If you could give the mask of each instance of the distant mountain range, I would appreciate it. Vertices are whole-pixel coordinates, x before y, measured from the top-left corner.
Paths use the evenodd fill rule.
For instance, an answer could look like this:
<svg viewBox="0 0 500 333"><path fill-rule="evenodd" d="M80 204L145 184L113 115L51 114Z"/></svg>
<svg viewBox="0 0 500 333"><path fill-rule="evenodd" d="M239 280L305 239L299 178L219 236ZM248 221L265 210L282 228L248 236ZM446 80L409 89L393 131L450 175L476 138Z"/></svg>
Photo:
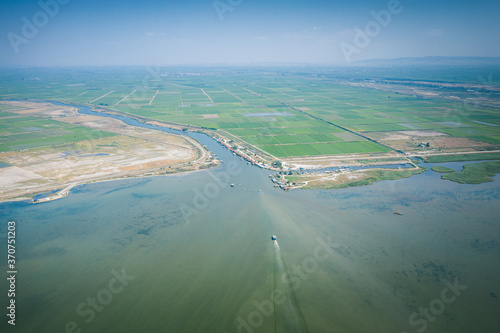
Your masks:
<svg viewBox="0 0 500 333"><path fill-rule="evenodd" d="M431 56L426 57L412 57L389 59L377 59L357 61L352 63L353 66L415 66L428 65L451 66L466 65L471 66L500 65L500 57L451 57Z"/></svg>

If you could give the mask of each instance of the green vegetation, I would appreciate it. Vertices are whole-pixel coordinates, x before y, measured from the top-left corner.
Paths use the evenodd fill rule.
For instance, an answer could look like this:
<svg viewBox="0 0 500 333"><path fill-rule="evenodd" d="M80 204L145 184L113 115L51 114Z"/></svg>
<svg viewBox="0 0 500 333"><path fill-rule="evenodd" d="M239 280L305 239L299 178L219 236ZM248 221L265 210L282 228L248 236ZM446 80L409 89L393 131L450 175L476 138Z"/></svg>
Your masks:
<svg viewBox="0 0 500 333"><path fill-rule="evenodd" d="M277 160L275 161L273 161L272 166L275 168L280 168L281 170L282 166L282 162Z"/></svg>
<svg viewBox="0 0 500 333"><path fill-rule="evenodd" d="M350 187L363 186L370 185L376 182L387 180L395 180L412 177L410 176L421 174L429 169L426 167L422 167L417 169L403 170L379 169L366 171L366 177L360 181L356 180L352 182L347 182L340 184L342 185L334 188Z"/></svg>
<svg viewBox="0 0 500 333"><path fill-rule="evenodd" d="M450 180L456 182L463 184L478 184L486 182L491 182L495 179L491 178L500 172L500 164L499 160L494 162L484 162L480 163L468 164L464 165L462 171L458 172L448 173L441 176L442 179Z"/></svg>
<svg viewBox="0 0 500 333"><path fill-rule="evenodd" d="M19 116L11 112L10 117L0 118L0 152L33 148L45 146L66 144L91 139L113 136L117 134L104 131L96 130L53 120L27 116Z"/></svg>
<svg viewBox="0 0 500 333"><path fill-rule="evenodd" d="M335 189L353 187L370 185L376 182L387 180L396 180L406 178L426 172L429 168L425 167L419 167L421 168L401 169L376 169L363 171L362 176L355 178L343 178L343 181L327 181L323 182L314 180L315 175L313 174L307 177L300 175L286 176L287 181L300 183L308 180L308 185L300 188L309 189Z"/></svg>
<svg viewBox="0 0 500 333"><path fill-rule="evenodd" d="M454 169L442 166L434 166L433 165L432 170L439 173L448 173L455 172L455 170Z"/></svg>
<svg viewBox="0 0 500 333"><path fill-rule="evenodd" d="M500 149L500 113L486 108L473 108L457 111L455 103L443 100L426 99L390 92L345 85L340 83L338 70L312 69L306 74L302 69L278 68L272 69L232 70L217 68L156 68L157 73L152 73L144 68L104 68L95 69L33 69L28 72L15 69L0 69L0 98L56 100L99 106L154 120L205 128L212 128L238 137L278 158L301 156L352 154L356 153L377 154L389 151L386 147L363 137L375 132L432 130L453 136L490 144L490 149ZM390 75L390 68L381 73L374 69L362 74L345 69L342 77L363 78ZM426 161L433 162L479 159L487 159L482 156L471 155L466 157L428 157ZM7 122L15 120L9 118L8 107L0 106L0 118ZM421 77L422 73L410 72L401 75ZM469 75L453 72L458 77L470 79ZM26 133L14 128L10 128L11 134ZM441 72L444 78L449 79L450 73ZM25 139L37 139L28 135ZM10 137L19 141L23 138ZM500 159L499 153L494 159ZM5 128L0 128L2 135Z"/></svg>
<svg viewBox="0 0 500 333"><path fill-rule="evenodd" d="M500 160L500 153L478 153L476 154L465 154L449 155L429 156L423 157L424 161L428 163L433 163L456 162L470 161L487 160Z"/></svg>

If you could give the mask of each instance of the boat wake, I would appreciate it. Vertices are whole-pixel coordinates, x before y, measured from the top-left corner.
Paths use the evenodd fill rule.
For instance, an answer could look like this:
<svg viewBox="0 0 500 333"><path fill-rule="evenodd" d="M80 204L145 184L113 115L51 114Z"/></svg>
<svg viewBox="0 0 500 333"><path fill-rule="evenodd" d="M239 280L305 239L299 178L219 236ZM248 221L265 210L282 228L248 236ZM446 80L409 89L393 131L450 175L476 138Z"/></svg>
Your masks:
<svg viewBox="0 0 500 333"><path fill-rule="evenodd" d="M277 240L274 240L275 260L274 286L275 296L277 293L281 293L286 297L286 301L279 305L275 305L275 314L276 318L275 323L275 330L276 332L280 331L290 333L294 332L301 333L308 332L306 324L301 312L297 304L294 289L291 283L287 269Z"/></svg>
<svg viewBox="0 0 500 333"><path fill-rule="evenodd" d="M252 190L248 189L244 186L241 184L235 184L224 181L221 179L217 177L209 171L207 170L205 171L214 179L224 184L228 185L232 187L234 187L234 185L236 185L245 191L250 192L258 192L260 195L261 191L262 190L256 191L258 190Z"/></svg>

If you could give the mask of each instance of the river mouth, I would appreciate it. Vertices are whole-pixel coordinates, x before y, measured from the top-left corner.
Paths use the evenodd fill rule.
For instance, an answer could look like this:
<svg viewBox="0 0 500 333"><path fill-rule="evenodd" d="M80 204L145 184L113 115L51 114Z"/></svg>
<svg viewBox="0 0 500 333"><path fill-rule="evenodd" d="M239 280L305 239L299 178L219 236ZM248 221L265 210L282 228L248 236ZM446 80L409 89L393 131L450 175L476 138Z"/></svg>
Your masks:
<svg viewBox="0 0 500 333"><path fill-rule="evenodd" d="M21 203L1 203L0 210L5 218L17 220L19 266L18 331L63 331L67 323L73 323L83 331L104 332L142 331L193 332L275 332L284 327L298 331L321 332L414 331L422 327L409 319L425 321L430 331L467 332L475 325L480 325L482 331L496 331L500 328L490 309L497 309L500 281L498 212L500 191L496 182L474 186L465 186L439 180L439 174L430 172L408 179L378 183L371 186L330 191L310 190L286 192L274 189L268 177L269 171L250 166L204 135L188 132L224 161L218 168L185 175L125 180L77 186L66 198L40 205ZM442 291L451 284L466 286L449 304L441 300ZM271 235L278 236L280 254L287 268L276 269L276 249ZM280 285L293 291L294 303L286 308L291 294L277 292ZM429 308L434 319L430 321L418 313L420 308ZM271 312L269 302L278 306Z"/></svg>

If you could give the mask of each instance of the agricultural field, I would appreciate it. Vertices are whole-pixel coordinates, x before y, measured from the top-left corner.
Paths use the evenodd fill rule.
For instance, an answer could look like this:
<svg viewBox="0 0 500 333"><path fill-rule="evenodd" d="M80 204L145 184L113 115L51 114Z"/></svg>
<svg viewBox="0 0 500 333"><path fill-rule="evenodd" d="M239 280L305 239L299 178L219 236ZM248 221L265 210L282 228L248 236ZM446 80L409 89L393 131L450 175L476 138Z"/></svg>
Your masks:
<svg viewBox="0 0 500 333"><path fill-rule="evenodd" d="M218 164L199 144L192 140L162 132L130 126L117 119L78 114L76 108L45 103L40 103L21 101L10 102L0 102L0 147L0 200L18 198L29 198L33 193L48 192L57 190L62 192L57 198L69 193L63 189L77 184L102 180L132 177L143 175L163 174L200 169Z"/></svg>
<svg viewBox="0 0 500 333"><path fill-rule="evenodd" d="M15 151L46 146L63 145L85 140L108 137L116 134L104 131L96 130L81 126L69 124L50 119L46 119L38 117L19 114L6 111L0 112L0 152ZM15 110L16 109L5 105L0 105L5 109Z"/></svg>
<svg viewBox="0 0 500 333"><path fill-rule="evenodd" d="M32 99L55 100L90 105L159 121L212 130L228 137L236 137L249 146L278 158L287 158L328 155L362 154L375 155L393 152L418 154L428 152L487 151L500 149L500 116L497 108L462 103L458 100L436 99L345 84L347 74L360 81L359 73L314 69L309 72L282 69L246 70L215 68L128 68L67 69L53 70L45 69L3 70L0 74L0 99ZM43 128L44 133L38 131L16 132L15 128L4 128L10 137L3 140L2 149L15 149L19 146L33 144L40 134L64 140L70 136L80 139L78 129L64 128L65 133L50 132L50 124L26 123L19 128ZM448 72L443 78L443 82L454 82ZM472 82L473 75L461 78ZM488 92L489 99L499 98ZM499 87L492 82L493 90Z"/></svg>

